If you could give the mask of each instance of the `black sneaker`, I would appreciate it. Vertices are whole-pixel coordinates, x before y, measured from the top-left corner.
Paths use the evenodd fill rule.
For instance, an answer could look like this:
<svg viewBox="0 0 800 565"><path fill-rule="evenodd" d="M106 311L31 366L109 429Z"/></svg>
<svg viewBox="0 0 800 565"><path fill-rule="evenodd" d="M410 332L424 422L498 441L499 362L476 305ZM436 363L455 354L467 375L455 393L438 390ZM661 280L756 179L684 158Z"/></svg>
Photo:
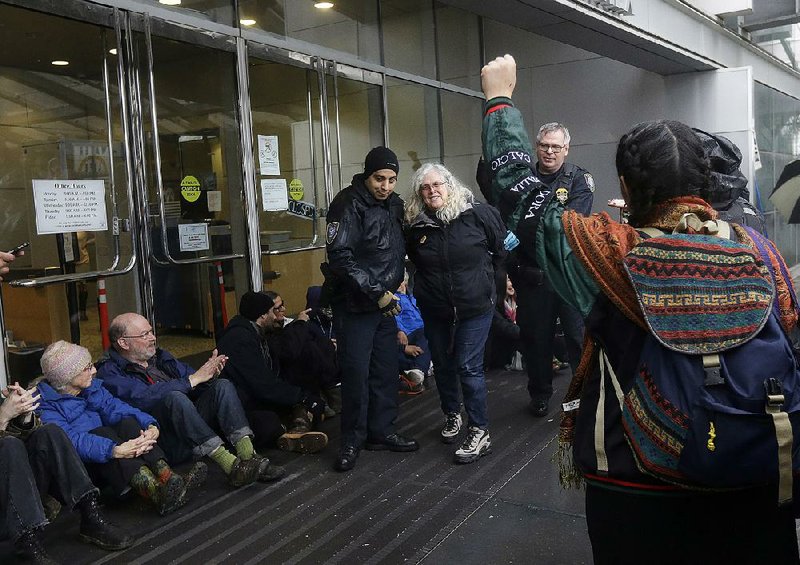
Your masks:
<svg viewBox="0 0 800 565"><path fill-rule="evenodd" d="M532 414L537 417L546 417L549 411L548 400L531 400L529 405L529 409Z"/></svg>
<svg viewBox="0 0 800 565"><path fill-rule="evenodd" d="M454 459L456 463L463 464L471 463L483 456L491 453L491 443L488 430L470 426L467 436L459 449L455 452Z"/></svg>
<svg viewBox="0 0 800 565"><path fill-rule="evenodd" d="M441 439L444 444L452 444L457 440L457 436L460 434L462 426L462 419L460 413L450 413L446 415L446 420L441 432Z"/></svg>
<svg viewBox="0 0 800 565"><path fill-rule="evenodd" d="M258 477L258 481L266 483L281 480L286 474L286 470L284 467L272 464L267 457L255 456L256 459L260 460L260 468Z"/></svg>

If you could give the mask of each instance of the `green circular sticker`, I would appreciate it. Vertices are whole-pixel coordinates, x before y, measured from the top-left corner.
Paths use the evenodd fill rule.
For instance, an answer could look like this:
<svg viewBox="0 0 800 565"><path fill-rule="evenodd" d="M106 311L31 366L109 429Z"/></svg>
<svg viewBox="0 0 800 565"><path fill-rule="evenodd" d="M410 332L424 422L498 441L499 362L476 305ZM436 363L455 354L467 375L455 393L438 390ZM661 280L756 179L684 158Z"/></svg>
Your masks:
<svg viewBox="0 0 800 565"><path fill-rule="evenodd" d="M188 175L181 180L181 194L184 199L189 202L194 202L199 199L201 192L200 183L196 177Z"/></svg>
<svg viewBox="0 0 800 565"><path fill-rule="evenodd" d="M299 179L295 178L290 181L289 188L289 195L293 200L298 201L302 199L304 195L304 189L302 181Z"/></svg>

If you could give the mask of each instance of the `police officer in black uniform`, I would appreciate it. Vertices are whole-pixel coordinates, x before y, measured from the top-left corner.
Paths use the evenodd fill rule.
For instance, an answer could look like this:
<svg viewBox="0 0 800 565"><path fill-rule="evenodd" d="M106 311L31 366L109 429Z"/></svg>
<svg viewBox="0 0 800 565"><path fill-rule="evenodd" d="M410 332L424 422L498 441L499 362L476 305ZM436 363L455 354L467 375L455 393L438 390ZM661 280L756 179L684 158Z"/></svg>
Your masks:
<svg viewBox="0 0 800 565"><path fill-rule="evenodd" d="M512 257L513 263L508 267L517 295L517 323L520 327L522 351L528 375L528 391L531 399L530 410L537 417L547 416L549 409L549 401L552 395L553 357L556 322L560 317L572 371L576 370L580 358L584 329L580 313L561 300L537 264L535 258L535 249L526 245L520 245ZM593 202L594 181L589 171L565 161L569 151L570 136L566 127L559 123L548 123L541 126L536 137L536 148L537 160L535 171L537 179L555 192L555 197L566 203L567 207L585 215L590 214Z"/></svg>
<svg viewBox="0 0 800 565"><path fill-rule="evenodd" d="M351 185L341 191L332 201L328 212L326 236L328 263L323 266L325 281L323 292L333 307L333 316L342 381L341 444L334 467L337 471L348 471L354 467L363 444L368 450L414 451L418 449L418 442L395 433L395 421L398 410L398 365L395 316L400 310L398 299L394 294L403 279L405 250L402 228L403 202L394 192L399 166L395 153L384 147L376 147L369 152L365 160L364 172L353 177Z"/></svg>

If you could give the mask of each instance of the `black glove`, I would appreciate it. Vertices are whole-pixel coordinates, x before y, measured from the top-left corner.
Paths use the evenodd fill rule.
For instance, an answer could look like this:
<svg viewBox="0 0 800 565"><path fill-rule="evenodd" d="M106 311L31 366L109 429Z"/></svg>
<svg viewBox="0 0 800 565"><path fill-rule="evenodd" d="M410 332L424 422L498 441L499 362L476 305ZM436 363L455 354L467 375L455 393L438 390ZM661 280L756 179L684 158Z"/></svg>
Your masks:
<svg viewBox="0 0 800 565"><path fill-rule="evenodd" d="M386 317L395 316L401 312L401 307L399 303L399 299L392 293L387 290L378 301L378 305L383 316Z"/></svg>
<svg viewBox="0 0 800 565"><path fill-rule="evenodd" d="M305 396L301 402L305 409L310 413L311 413L315 422L319 420L324 413L325 407L326 405L323 399L317 395L309 393Z"/></svg>

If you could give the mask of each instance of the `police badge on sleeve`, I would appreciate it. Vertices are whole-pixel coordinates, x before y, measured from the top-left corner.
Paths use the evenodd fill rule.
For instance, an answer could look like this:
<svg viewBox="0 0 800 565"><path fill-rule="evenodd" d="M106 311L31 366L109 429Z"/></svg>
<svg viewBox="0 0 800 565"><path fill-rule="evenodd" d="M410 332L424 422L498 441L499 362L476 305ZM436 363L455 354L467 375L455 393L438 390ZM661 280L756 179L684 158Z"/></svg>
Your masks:
<svg viewBox="0 0 800 565"><path fill-rule="evenodd" d="M331 222L327 225L326 240L329 245L334 241L338 234L340 223L338 222Z"/></svg>
<svg viewBox="0 0 800 565"><path fill-rule="evenodd" d="M591 192L595 192L595 183L593 177L590 173L585 173L584 175L587 185Z"/></svg>

